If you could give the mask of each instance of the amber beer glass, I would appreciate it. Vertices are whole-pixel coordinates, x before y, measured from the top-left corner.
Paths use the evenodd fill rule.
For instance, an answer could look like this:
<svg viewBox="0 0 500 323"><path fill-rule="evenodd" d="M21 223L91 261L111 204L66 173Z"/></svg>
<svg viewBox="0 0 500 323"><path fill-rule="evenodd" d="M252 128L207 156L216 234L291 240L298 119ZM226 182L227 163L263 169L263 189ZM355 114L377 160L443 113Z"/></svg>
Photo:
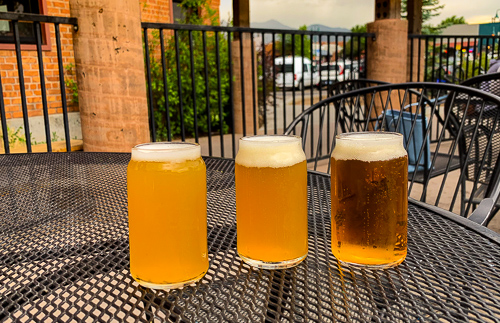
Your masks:
<svg viewBox="0 0 500 323"><path fill-rule="evenodd" d="M129 221L130 269L132 277L143 286L156 289L165 289L178 288L200 280L208 270L206 194L206 168L201 156L200 145L188 143L151 143L136 146L132 150L132 156L127 171Z"/></svg>
<svg viewBox="0 0 500 323"><path fill-rule="evenodd" d="M408 163L407 154L403 146L403 136L397 133L381 132L364 132L362 133L349 133L338 135L336 139L336 145L331 157L331 187L332 237L331 246L334 256L343 264L360 265L382 269L398 265L405 259L407 252L407 216L408 202L407 191Z"/></svg>
<svg viewBox="0 0 500 323"><path fill-rule="evenodd" d="M246 137L240 139L235 169L237 230L237 248L239 256L250 265L261 268L270 269L281 269L295 266L305 259L308 247L307 204L307 168L305 155L302 149L300 137L275 135Z"/></svg>

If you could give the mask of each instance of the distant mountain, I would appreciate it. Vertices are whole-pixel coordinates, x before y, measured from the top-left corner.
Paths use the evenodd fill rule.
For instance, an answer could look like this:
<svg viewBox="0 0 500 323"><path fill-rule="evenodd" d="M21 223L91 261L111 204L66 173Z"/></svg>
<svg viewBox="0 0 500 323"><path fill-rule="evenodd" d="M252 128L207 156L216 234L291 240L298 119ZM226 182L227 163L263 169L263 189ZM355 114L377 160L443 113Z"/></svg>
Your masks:
<svg viewBox="0 0 500 323"><path fill-rule="evenodd" d="M334 27L330 27L320 24L314 24L307 27L308 31L330 32L351 32L350 29L338 27L332 28ZM321 37L321 42L329 42L328 40L330 37L330 42L334 40L334 37L322 36ZM343 42L350 40L350 36L346 36L344 40L343 37L338 38L339 41L345 41ZM313 36L312 39L313 42L318 42L318 36Z"/></svg>
<svg viewBox="0 0 500 323"><path fill-rule="evenodd" d="M314 24L307 27L307 29L311 31L334 32L351 32L350 29L338 27L333 28L320 24Z"/></svg>
<svg viewBox="0 0 500 323"><path fill-rule="evenodd" d="M273 29L298 30L283 24L276 20L270 20L265 22L251 22L251 27L254 28ZM350 30L346 28L334 27L336 28L326 26L321 24L314 24L307 27L308 31L333 32L350 32ZM335 36L329 36L331 37L326 36L321 36L321 42L331 42L335 41ZM266 33L264 36L264 43L267 44L272 42L272 34ZM345 37L338 37L337 40L341 42L345 42L351 39L350 35ZM312 42L318 42L319 36L314 35L316 36L312 36ZM274 35L276 37L280 37L279 33Z"/></svg>
<svg viewBox="0 0 500 323"><path fill-rule="evenodd" d="M270 21L262 22L251 22L251 24L250 24L252 28L256 28L275 29L285 29L290 30L295 29L278 22L280 21L272 20L268 20Z"/></svg>

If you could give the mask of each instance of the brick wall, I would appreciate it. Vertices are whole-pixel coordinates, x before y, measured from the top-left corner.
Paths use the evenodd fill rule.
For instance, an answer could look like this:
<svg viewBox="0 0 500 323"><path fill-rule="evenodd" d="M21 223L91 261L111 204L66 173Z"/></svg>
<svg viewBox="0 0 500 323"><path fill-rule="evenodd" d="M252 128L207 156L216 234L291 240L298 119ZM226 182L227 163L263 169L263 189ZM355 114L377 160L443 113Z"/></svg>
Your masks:
<svg viewBox="0 0 500 323"><path fill-rule="evenodd" d="M0 72L3 90L5 109L7 119L23 117L17 63L15 49L0 49ZM48 46L44 46L43 55L43 62L47 94L47 101L49 114L62 113L62 108L59 78L58 60L56 48L55 32L53 24L48 24L49 41ZM43 115L40 80L37 51L22 49L22 57L28 112L28 116L39 116ZM171 23L171 0L140 0L141 6L141 21ZM67 82L77 81L74 72L74 58L73 49L72 26L60 24L62 56L65 78ZM46 15L70 17L69 0L46 0ZM78 105L72 101L72 90L67 87L66 94L69 111L78 111ZM221 0L212 0L210 5L217 10Z"/></svg>
<svg viewBox="0 0 500 323"><path fill-rule="evenodd" d="M19 79L16 55L14 49L4 49L0 51L0 73L2 80L6 118L17 118L22 117L21 96L19 85ZM43 50L43 61L47 94L47 102L49 113L62 113L59 80L58 59L57 57L54 26L50 23L48 28L50 41L48 50ZM28 116L38 116L43 114L42 106L40 80L37 52L36 50L22 50L22 59L28 111ZM67 25L60 25L63 66L68 67L74 63L72 39L72 27ZM67 0L47 0L47 10L44 14L70 17L69 4ZM77 110L77 106L71 103L71 91L67 90L68 105L70 111ZM76 78L65 71L66 79L71 79L75 80Z"/></svg>
<svg viewBox="0 0 500 323"><path fill-rule="evenodd" d="M141 21L146 22L168 23L172 23L171 12L171 6L172 0L140 0L141 6Z"/></svg>

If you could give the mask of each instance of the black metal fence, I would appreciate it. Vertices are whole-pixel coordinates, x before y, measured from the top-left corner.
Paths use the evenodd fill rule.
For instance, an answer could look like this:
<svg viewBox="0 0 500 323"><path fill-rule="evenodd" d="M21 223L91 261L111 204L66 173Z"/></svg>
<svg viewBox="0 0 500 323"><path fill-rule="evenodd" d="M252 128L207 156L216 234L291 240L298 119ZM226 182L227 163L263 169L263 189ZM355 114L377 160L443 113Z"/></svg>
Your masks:
<svg viewBox="0 0 500 323"><path fill-rule="evenodd" d="M212 156L235 157L238 137L254 134L281 134L297 115L315 102L327 97L327 85L344 79L364 77L365 63L368 58L366 38L375 36L370 34L246 28L171 24L142 23L144 37L151 135L153 141L190 140L202 143L203 154Z"/></svg>
<svg viewBox="0 0 500 323"><path fill-rule="evenodd" d="M27 152L32 152L32 144L30 126L28 115L28 107L26 93L29 84L26 84L23 66L23 57L21 53L25 51L21 45L30 44L36 46L37 59L39 83L39 87L41 91L41 99L43 114L46 148L50 153L52 150L52 136L49 118L49 113L45 72L42 48L43 40L51 36L43 33L43 28L44 24L53 25L55 33L55 40L59 81L59 88L61 99L61 104L63 119L66 150L71 152L71 140L69 131L68 110L61 43L61 38L60 25L71 25L76 31L77 27L77 18L48 16L35 14L23 14L7 12L0 12L0 20L8 21L11 35L2 36L5 40L14 45L19 89L24 131L24 138ZM1 76L0 77L0 115L2 131L2 138L5 153L11 152L4 100L4 94ZM20 28L21 23L23 26L23 30L28 33L28 37L25 35L21 35ZM10 42L8 38L12 38Z"/></svg>
<svg viewBox="0 0 500 323"><path fill-rule="evenodd" d="M467 79L478 75L485 74L489 67L489 63L492 58L500 58L500 36L472 36L418 35L409 35L410 45L410 68L409 73L410 77L410 81L424 81L435 82L460 83Z"/></svg>

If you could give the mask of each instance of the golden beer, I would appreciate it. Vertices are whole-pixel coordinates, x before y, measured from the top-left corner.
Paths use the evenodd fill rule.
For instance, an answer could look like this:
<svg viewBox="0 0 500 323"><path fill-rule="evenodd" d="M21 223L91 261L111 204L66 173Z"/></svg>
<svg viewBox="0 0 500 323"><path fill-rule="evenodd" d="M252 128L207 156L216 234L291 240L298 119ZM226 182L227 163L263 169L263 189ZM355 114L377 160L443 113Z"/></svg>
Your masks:
<svg viewBox="0 0 500 323"><path fill-rule="evenodd" d="M129 216L130 268L132 277L143 286L156 289L168 289L181 287L200 280L208 270L206 194L206 168L201 156L200 146L196 144L182 143L153 143L140 145L132 149L132 157L127 170L128 205Z"/></svg>
<svg viewBox="0 0 500 323"><path fill-rule="evenodd" d="M253 136L240 139L235 169L237 229L237 245L238 253L243 260L252 266L268 269L281 269L295 266L305 259L308 247L307 202L307 167L304 153L301 147L301 141L299 137L291 136Z"/></svg>
<svg viewBox="0 0 500 323"><path fill-rule="evenodd" d="M363 265L375 268L387 268L398 265L405 259L407 252L407 216L408 202L407 191L408 163L407 154L403 146L403 136L396 133L372 132L364 133L350 133L337 136L336 145L331 157L331 187L332 237L331 246L334 256L341 262L346 264Z"/></svg>

